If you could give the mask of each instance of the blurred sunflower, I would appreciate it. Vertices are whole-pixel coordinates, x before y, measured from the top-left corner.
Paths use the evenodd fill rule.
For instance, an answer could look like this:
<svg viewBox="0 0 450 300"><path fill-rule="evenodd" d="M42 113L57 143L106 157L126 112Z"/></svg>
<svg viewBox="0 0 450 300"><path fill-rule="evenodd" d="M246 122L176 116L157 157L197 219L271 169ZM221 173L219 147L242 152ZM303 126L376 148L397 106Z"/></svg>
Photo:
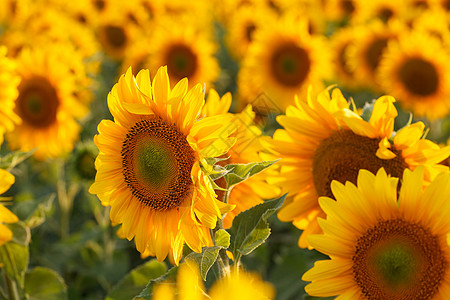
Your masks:
<svg viewBox="0 0 450 300"><path fill-rule="evenodd" d="M365 5L368 1L354 0L330 0L325 2L324 7L324 11L327 16L328 20L335 22L342 23L349 23L347 22L354 23L360 20L361 7Z"/></svg>
<svg viewBox="0 0 450 300"><path fill-rule="evenodd" d="M192 86L198 83L209 85L216 80L219 74L219 67L217 59L214 56L216 50L216 46L211 36L203 32L198 28L187 23L186 26L180 27L171 20L165 19L158 24L154 24L158 29L153 37L151 50L147 63L153 75L161 65L167 65L167 69L172 85L186 76Z"/></svg>
<svg viewBox="0 0 450 300"><path fill-rule="evenodd" d="M203 246L212 245L209 229L216 227L217 218L234 208L217 200L211 183L202 168L205 158L219 156L225 153L234 141L226 127L231 119L230 115L221 115L197 119L204 104L204 96L200 83L188 91L188 81L184 78L171 90L166 67L161 67L157 72L151 85L149 70L141 70L135 78L130 69L121 77L108 96L108 105L115 122L103 119L98 127L99 134L95 136L94 140L100 152L96 160L96 178L89 191L99 197L103 205L111 207L110 217L113 224L121 224L122 235L131 240L134 236L137 250L145 256L156 256L161 262L168 255L172 262L178 264L184 243L197 252L201 252Z"/></svg>
<svg viewBox="0 0 450 300"><path fill-rule="evenodd" d="M415 171L405 170L398 198L397 178L390 178L382 168L374 175L366 170L360 170L356 186L349 181L345 184L335 181L330 185L335 198L323 197L319 199L320 206L326 213L326 219L318 219L324 234L311 236L308 240L315 249L331 257L331 259L316 262L313 268L306 272L301 279L312 282L304 288L311 295L325 297L339 295L340 299L450 299L450 248L447 241L450 230L450 208L448 200L450 196L450 172L441 173L427 188L423 188L423 168L419 167Z"/></svg>
<svg viewBox="0 0 450 300"><path fill-rule="evenodd" d="M442 44L440 40L422 31L414 31L409 34L401 36L397 42L390 44L380 62L378 73L378 79L385 92L394 96L405 109L411 109L415 115L422 116L426 116L431 119L439 118L447 115L450 109L450 75L447 71L450 67L450 58L448 52Z"/></svg>
<svg viewBox="0 0 450 300"><path fill-rule="evenodd" d="M231 147L226 155L227 158L218 163L223 166L229 164L244 164L262 161L259 152L265 150L261 143L262 133L260 129L254 125L255 114L249 104L241 113L234 114L229 126L233 126L237 129L234 135L236 138L236 143ZM274 185L270 185L265 181L267 172L263 172L249 178L232 189L226 202L236 207L225 215L223 223L224 228L230 228L233 220L239 213L263 202L263 199L268 199L278 197L280 192L278 188ZM214 89L210 89L207 100L202 112L206 116L213 116L227 113L232 101L231 94L227 93L221 99ZM226 180L222 177L215 181L218 186L225 189L226 185ZM218 190L216 192L218 196L218 200L224 201L224 191Z"/></svg>
<svg viewBox="0 0 450 300"><path fill-rule="evenodd" d="M450 49L450 30L449 32L450 22L448 12L439 8L434 9L429 9L425 11L412 21L412 29L418 31L424 31L432 36L437 38L442 42L442 46L445 46L446 49Z"/></svg>
<svg viewBox="0 0 450 300"><path fill-rule="evenodd" d="M397 112L393 103L395 100L389 96L383 96L376 100L369 122L365 121L357 114L349 109L347 102L338 89L334 89L330 97L328 91L324 91L316 98L309 97L306 102L296 99L296 106L287 107L286 116L278 116L277 121L285 128L277 130L268 145L276 157L282 157L278 164L281 168L280 175L268 178L268 183L280 185L283 189L283 193L289 192L291 196L284 204L278 214L279 219L286 222L290 221L303 232L299 240L299 247L310 247L306 240L307 235L321 232L317 222L317 217L323 217L324 213L320 208L317 200L319 196L333 197L330 185L333 180L356 183L358 171L363 168L375 174L383 166L391 176L401 177L405 168L414 169L419 165L424 165L426 180L430 182L439 172L448 171L447 167L437 164L450 156L450 147L441 148L430 140L422 139L424 124L419 122L406 126L397 132L392 140L394 122Z"/></svg>
<svg viewBox="0 0 450 300"><path fill-rule="evenodd" d="M21 79L18 88L19 92L17 97L15 111L22 121L12 132L6 135L9 147L13 149L19 149L26 151L37 148L33 155L37 158L42 159L49 157L53 158L66 154L72 150L75 142L79 136L80 127L74 118L82 118L87 112L87 108L74 97L75 83L74 76L63 62L60 55L70 53L71 49L61 44L56 47L33 49L23 49L17 59L17 72Z"/></svg>
<svg viewBox="0 0 450 300"><path fill-rule="evenodd" d="M349 67L348 58L347 52L350 45L355 42L355 31L353 26L349 26L347 27L343 27L334 32L330 38L330 46L332 50L332 59L334 67L336 74L336 78L339 84L349 89L354 89L358 88L360 84L358 82L355 78L355 74L353 70Z"/></svg>
<svg viewBox="0 0 450 300"><path fill-rule="evenodd" d="M402 24L396 20L392 21L387 24L382 22L379 20L374 20L366 24L354 27L354 41L348 47L346 55L347 55L348 66L352 72L358 74L353 78L363 87L368 87L375 90L379 89L376 79L376 74L379 63L383 53L386 49L388 44L393 40L397 39L406 30Z"/></svg>
<svg viewBox="0 0 450 300"><path fill-rule="evenodd" d="M275 289L270 283L264 282L258 274L254 273L249 273L243 270L238 272L234 271L228 276L223 277L214 283L207 295L205 288L200 276L197 265L184 263L179 267L177 275L176 286L171 282L165 282L155 285L152 299L157 300L171 300L178 299L201 300L211 299L214 300L240 299L271 300L275 298Z"/></svg>
<svg viewBox="0 0 450 300"><path fill-rule="evenodd" d="M18 220L17 216L7 209L4 205L0 203L0 245L1 245L11 240L13 235L12 231L6 226L4 224L8 224L17 222ZM0 168L0 194L2 194L8 190L15 181L14 176L5 170Z"/></svg>
<svg viewBox="0 0 450 300"><path fill-rule="evenodd" d="M2 105L0 109L0 146L3 142L3 139L5 132L9 132L13 130L16 124L20 124L21 120L14 111L15 105L15 100L18 95L18 87L20 80L16 73L16 65L14 61L6 57L7 50L5 46L0 46L0 97Z"/></svg>
<svg viewBox="0 0 450 300"><path fill-rule="evenodd" d="M293 102L294 94L306 95L308 85L313 84L319 90L323 85L322 80L328 78L333 75L330 66L330 54L324 38L320 36L313 36L308 33L307 19L300 20L290 15L267 26L272 30L264 30L256 32L254 39L247 52L238 75L238 86L242 108L247 103L257 106L257 96L263 93L269 97L274 107L284 109Z"/></svg>
<svg viewBox="0 0 450 300"><path fill-rule="evenodd" d="M374 19L378 19L386 23L394 19L401 18L405 13L405 0L398 0L394 1L390 0L378 0L376 1L366 1L360 8L360 22L367 21Z"/></svg>

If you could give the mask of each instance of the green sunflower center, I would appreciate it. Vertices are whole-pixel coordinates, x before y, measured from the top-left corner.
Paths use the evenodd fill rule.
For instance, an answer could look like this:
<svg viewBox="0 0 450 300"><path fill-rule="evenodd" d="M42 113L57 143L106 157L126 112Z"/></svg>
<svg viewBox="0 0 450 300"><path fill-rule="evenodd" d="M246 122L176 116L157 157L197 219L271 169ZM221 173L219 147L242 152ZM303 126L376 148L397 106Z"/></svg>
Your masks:
<svg viewBox="0 0 450 300"><path fill-rule="evenodd" d="M187 141L185 136L179 131L175 125L167 123L158 117L140 121L131 127L123 144L121 152L124 178L133 195L145 205L150 207L155 210L160 211L168 210L174 208L179 207L190 193L192 186L191 171L195 160L194 153Z"/></svg>
<svg viewBox="0 0 450 300"><path fill-rule="evenodd" d="M447 267L447 262L441 248L439 239L430 233L428 229L419 224L409 222L402 219L394 219L385 221L379 221L377 225L366 231L357 241L353 258L353 277L366 299L396 299L413 300L430 299L436 294Z"/></svg>
<svg viewBox="0 0 450 300"><path fill-rule="evenodd" d="M342 183L349 181L356 184L358 173L360 169L365 169L375 174L383 166L387 173L395 177L402 177L404 171L408 166L403 159L400 151L396 150L393 145L390 150L397 156L395 158L387 160L378 158L376 154L380 140L379 138L373 139L355 134L350 130L336 130L329 137L321 141L315 152L313 160L313 181L318 195L334 198L330 186L332 181L336 180Z"/></svg>
<svg viewBox="0 0 450 300"><path fill-rule="evenodd" d="M59 104L59 99L56 91L52 84L47 79L43 77L36 76L28 79L24 79L19 86L19 95L17 99L17 112L24 122L31 126L41 128L47 127L51 125L56 121Z"/></svg>
<svg viewBox="0 0 450 300"><path fill-rule="evenodd" d="M198 66L197 57L194 53L191 48L186 45L181 44L177 45L174 45L168 50L166 58L169 77L173 77L177 79L181 79L185 77L189 78L194 75L197 70Z"/></svg>
<svg viewBox="0 0 450 300"><path fill-rule="evenodd" d="M103 28L107 43L113 48L118 49L122 48L126 45L127 41L127 37L123 28L119 26L112 25L108 25Z"/></svg>
<svg viewBox="0 0 450 300"><path fill-rule="evenodd" d="M282 85L289 87L295 87L302 84L308 76L310 71L311 63L309 55L306 50L294 44L289 43L281 46L273 53L270 66L272 74L276 81Z"/></svg>
<svg viewBox="0 0 450 300"><path fill-rule="evenodd" d="M422 96L428 96L432 95L437 92L439 84L439 76L437 72L436 67L431 63L421 58L411 58L407 59L399 69L399 78L405 88L411 93L415 95Z"/></svg>

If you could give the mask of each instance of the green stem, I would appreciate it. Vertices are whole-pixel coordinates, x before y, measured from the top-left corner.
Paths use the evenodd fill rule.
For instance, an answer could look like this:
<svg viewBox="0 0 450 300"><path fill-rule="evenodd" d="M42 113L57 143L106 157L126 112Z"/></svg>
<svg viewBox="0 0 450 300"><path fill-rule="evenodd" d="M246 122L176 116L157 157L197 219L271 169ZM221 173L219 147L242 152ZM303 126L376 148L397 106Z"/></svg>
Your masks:
<svg viewBox="0 0 450 300"><path fill-rule="evenodd" d="M76 184L70 186L69 191L67 190L66 185L64 166L64 161L59 159L57 167L57 196L60 209L61 235L62 238L66 238L69 234L70 220L70 216L73 205L73 201L78 190L78 185Z"/></svg>
<svg viewBox="0 0 450 300"><path fill-rule="evenodd" d="M13 280L4 272L4 275L5 281L7 285L9 296L9 298L7 299L14 300L20 300L20 297L18 291L16 282Z"/></svg>

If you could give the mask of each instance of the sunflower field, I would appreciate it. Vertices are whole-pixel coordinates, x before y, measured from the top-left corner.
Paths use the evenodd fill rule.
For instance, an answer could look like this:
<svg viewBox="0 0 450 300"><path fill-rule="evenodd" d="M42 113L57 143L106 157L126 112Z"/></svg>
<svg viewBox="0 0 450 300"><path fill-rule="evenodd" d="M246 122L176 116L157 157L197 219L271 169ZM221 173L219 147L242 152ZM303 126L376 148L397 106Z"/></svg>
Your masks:
<svg viewBox="0 0 450 300"><path fill-rule="evenodd" d="M129 0L0 0L0 300L15 300L147 300L214 300L399 299L408 300L450 300L450 0Z"/></svg>

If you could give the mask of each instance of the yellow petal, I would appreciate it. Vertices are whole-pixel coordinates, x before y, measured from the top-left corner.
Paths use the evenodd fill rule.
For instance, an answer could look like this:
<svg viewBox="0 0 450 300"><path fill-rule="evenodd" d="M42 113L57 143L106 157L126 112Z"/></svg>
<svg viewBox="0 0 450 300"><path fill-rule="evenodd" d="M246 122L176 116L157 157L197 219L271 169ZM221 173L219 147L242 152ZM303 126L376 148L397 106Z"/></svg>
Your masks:
<svg viewBox="0 0 450 300"><path fill-rule="evenodd" d="M396 156L393 152L388 149L392 146L391 145L387 138L385 137L378 143L379 148L377 149L376 156L381 159L386 159L386 160L395 158Z"/></svg>

